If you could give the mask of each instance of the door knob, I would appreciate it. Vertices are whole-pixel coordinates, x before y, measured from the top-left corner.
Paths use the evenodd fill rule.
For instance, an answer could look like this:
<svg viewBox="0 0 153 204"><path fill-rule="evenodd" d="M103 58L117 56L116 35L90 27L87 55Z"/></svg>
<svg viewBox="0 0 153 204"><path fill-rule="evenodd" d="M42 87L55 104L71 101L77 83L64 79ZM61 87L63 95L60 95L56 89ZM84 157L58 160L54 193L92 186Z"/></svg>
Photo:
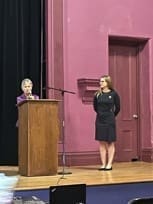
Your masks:
<svg viewBox="0 0 153 204"><path fill-rule="evenodd" d="M138 115L137 114L133 114L133 118L138 119Z"/></svg>

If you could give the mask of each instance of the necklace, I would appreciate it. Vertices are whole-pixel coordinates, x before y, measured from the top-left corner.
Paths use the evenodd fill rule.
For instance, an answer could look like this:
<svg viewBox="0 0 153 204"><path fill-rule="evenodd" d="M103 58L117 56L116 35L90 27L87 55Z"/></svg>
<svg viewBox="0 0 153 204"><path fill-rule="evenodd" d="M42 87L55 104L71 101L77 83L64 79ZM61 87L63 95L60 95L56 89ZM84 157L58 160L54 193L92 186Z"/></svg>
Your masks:
<svg viewBox="0 0 153 204"><path fill-rule="evenodd" d="M108 93L112 91L109 89L104 90L106 89L102 90L103 93Z"/></svg>

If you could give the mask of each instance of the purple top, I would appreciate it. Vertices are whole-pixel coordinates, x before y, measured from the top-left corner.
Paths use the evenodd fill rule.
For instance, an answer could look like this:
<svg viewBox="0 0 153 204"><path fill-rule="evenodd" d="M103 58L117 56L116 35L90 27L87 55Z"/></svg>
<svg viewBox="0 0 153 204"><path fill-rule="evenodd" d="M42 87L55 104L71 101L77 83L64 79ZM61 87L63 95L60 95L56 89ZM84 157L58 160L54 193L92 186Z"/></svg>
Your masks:
<svg viewBox="0 0 153 204"><path fill-rule="evenodd" d="M27 99L25 95L26 94L23 94L17 97L17 104ZM39 99L39 96L34 94L35 95L31 95L34 96L34 99ZM32 100L32 99L31 98L31 100Z"/></svg>

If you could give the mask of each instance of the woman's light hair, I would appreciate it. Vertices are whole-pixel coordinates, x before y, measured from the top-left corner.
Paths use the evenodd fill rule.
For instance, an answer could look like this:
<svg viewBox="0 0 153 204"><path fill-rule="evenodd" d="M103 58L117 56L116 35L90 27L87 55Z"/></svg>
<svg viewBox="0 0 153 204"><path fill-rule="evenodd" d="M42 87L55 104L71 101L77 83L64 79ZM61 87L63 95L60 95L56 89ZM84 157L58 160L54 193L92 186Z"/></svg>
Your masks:
<svg viewBox="0 0 153 204"><path fill-rule="evenodd" d="M99 78L102 79L103 78L107 83L108 88L112 90L113 88L111 77L108 75L104 75Z"/></svg>
<svg viewBox="0 0 153 204"><path fill-rule="evenodd" d="M100 77L100 81L102 79L106 80L104 81L107 82L107 85L109 89L113 90L113 87L111 77L108 75L103 75ZM101 88L94 94L98 97L102 92L102 89Z"/></svg>
<svg viewBox="0 0 153 204"><path fill-rule="evenodd" d="M25 84L26 83L28 83L32 85L33 87L33 84L31 80L32 79L26 78L22 80L21 85L21 87L22 91Z"/></svg>

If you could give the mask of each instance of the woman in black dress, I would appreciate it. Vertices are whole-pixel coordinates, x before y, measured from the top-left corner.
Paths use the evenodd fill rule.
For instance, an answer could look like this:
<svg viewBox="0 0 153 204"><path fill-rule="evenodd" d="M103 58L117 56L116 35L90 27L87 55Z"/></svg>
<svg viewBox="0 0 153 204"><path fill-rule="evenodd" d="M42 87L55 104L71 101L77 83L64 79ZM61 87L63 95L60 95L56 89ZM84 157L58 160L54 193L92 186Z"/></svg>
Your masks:
<svg viewBox="0 0 153 204"><path fill-rule="evenodd" d="M97 113L96 117L95 126L95 138L98 142L99 140L100 148L100 154L102 165L99 169L100 170L112 170L112 165L114 157L115 151L116 132L115 115L116 117L120 110L120 99L118 93L113 89L111 80L110 76L106 75L105 75L100 78L100 89L95 93L94 100L93 104L95 112ZM108 154L108 159L107 157Z"/></svg>

